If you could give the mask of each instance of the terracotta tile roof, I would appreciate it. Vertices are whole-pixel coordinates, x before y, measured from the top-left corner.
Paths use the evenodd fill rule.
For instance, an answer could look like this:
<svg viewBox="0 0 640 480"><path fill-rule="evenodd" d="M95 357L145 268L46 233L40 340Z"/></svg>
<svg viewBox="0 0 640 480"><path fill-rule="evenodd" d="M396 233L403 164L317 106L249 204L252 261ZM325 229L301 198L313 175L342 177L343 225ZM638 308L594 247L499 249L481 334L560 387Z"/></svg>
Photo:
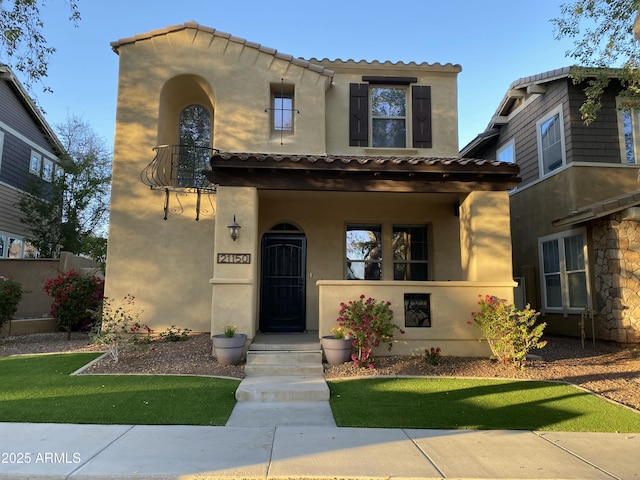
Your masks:
<svg viewBox="0 0 640 480"><path fill-rule="evenodd" d="M268 169L277 166L284 168L294 168L298 165L304 168L327 169L338 169L367 170L381 168L400 172L422 170L427 171L442 168L464 171L474 170L491 170L514 174L519 173L519 167L513 163L490 160L458 157L417 157L395 156L366 156L322 155L302 155L243 153L226 152L213 154L212 164L221 166L234 164L238 166L263 166Z"/></svg>
<svg viewBox="0 0 640 480"><path fill-rule="evenodd" d="M519 183L519 168L516 164L479 159L447 157L357 156L236 153L214 153L210 160L211 170L203 173L212 184L236 186L251 186L262 189L317 190L321 191L436 192L468 192L480 190L510 190Z"/></svg>
<svg viewBox="0 0 640 480"><path fill-rule="evenodd" d="M263 46L257 43L219 31L213 28L201 25L194 21L190 21L182 24L179 24L120 39L111 43L112 50L117 54L120 47L129 44L180 31L189 29L209 34L215 37L219 37L235 43L241 44L245 46L273 56L295 65L303 67L320 74L330 77L334 77L334 72L324 67L303 59L279 52L275 49Z"/></svg>

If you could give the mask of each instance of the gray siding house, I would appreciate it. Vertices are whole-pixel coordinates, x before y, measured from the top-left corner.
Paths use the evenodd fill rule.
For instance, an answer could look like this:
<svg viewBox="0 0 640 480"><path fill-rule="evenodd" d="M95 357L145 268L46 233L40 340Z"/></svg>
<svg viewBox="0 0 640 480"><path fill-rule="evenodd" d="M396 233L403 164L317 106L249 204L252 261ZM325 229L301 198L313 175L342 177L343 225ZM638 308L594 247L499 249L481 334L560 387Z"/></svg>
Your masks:
<svg viewBox="0 0 640 480"><path fill-rule="evenodd" d="M637 178L640 165L640 107L623 101L620 82L614 77L602 97L602 108L596 120L588 126L583 123L579 109L584 100L583 85L573 85L568 67L520 79L512 83L485 130L461 150L461 156L516 162L520 169L522 182L510 192L511 224L514 277L520 279L524 302L541 311L551 333L590 337L625 343L640 343L640 185Z"/></svg>
<svg viewBox="0 0 640 480"><path fill-rule="evenodd" d="M20 192L28 191L30 182L38 182L51 183L56 176L64 174L60 162L64 150L59 140L38 109L30 99L27 93L8 66L0 64L0 259L9 258L27 258L37 256L37 252L24 240L28 229L20 222L21 212L16 205Z"/></svg>

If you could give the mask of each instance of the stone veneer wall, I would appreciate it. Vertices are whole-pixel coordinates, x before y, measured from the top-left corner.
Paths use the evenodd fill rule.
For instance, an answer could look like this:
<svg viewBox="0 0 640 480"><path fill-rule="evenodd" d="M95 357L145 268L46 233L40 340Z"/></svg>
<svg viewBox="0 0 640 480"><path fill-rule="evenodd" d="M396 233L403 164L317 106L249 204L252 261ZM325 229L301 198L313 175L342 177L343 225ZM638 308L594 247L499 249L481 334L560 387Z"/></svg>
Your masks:
<svg viewBox="0 0 640 480"><path fill-rule="evenodd" d="M593 221L593 244L595 256L595 270L594 274L596 293L595 317L597 337L622 343L640 343L640 222L623 220L621 212Z"/></svg>

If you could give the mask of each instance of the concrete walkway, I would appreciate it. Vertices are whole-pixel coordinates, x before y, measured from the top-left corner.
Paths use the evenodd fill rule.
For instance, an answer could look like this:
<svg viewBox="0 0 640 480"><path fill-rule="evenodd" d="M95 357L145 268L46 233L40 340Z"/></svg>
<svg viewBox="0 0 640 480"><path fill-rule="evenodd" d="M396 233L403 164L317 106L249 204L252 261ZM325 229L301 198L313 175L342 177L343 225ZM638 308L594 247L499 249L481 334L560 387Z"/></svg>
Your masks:
<svg viewBox="0 0 640 480"><path fill-rule="evenodd" d="M555 433L520 431L468 431L340 428L323 426L224 427L36 424L0 423L0 479L200 479L301 479L305 478L322 479L349 478L366 479L433 479L446 478L469 479L640 479L640 434Z"/></svg>

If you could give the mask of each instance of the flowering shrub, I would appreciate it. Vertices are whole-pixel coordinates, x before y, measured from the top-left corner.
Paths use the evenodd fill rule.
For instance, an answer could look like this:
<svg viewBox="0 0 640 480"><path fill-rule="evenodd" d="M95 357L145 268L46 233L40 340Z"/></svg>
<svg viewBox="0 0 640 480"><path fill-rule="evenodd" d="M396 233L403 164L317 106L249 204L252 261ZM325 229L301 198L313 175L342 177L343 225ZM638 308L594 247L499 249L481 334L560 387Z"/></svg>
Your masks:
<svg viewBox="0 0 640 480"><path fill-rule="evenodd" d="M92 275L82 275L73 270L67 273L63 273L52 279L47 280L44 286L44 291L53 298L51 313L58 321L59 325L67 331L69 340L72 331L82 327L87 328L91 323L92 317L90 311L94 310L101 305L103 297L104 283L102 279Z"/></svg>
<svg viewBox="0 0 640 480"><path fill-rule="evenodd" d="M10 323L17 310L18 305L22 297L22 287L20 283L7 277L0 276L0 331L1 331L5 323Z"/></svg>
<svg viewBox="0 0 640 480"><path fill-rule="evenodd" d="M523 367L528 353L531 349L544 347L547 342L541 340L546 323L535 324L539 314L527 306L524 310L518 311L514 305L507 305L506 300L487 295L479 301L480 311L472 313L473 321L466 322L474 325L481 330L491 349L493 354L491 358L506 363L512 362L516 366Z"/></svg>
<svg viewBox="0 0 640 480"><path fill-rule="evenodd" d="M234 337L237 329L237 325L227 324L224 328L224 335L229 338L230 338Z"/></svg>
<svg viewBox="0 0 640 480"><path fill-rule="evenodd" d="M425 352L425 356L427 363L434 366L439 364L441 355L441 350L439 347L433 348L435 347L431 347L430 350L426 350Z"/></svg>
<svg viewBox="0 0 640 480"><path fill-rule="evenodd" d="M337 320L339 327L344 328L345 334L354 339L352 344L358 351L351 356L355 366L367 366L374 369L374 364L370 360L372 349L383 343L387 343L390 352L393 345L392 341L395 330L404 333L393 321L393 312L390 308L390 302L378 302L372 298L366 298L362 294L358 300L340 304L340 315Z"/></svg>
<svg viewBox="0 0 640 480"><path fill-rule="evenodd" d="M123 302L114 307L110 299L105 298L100 307L91 312L95 323L90 333L90 337L95 344L106 346L113 360L117 363L120 357L120 353L128 347L139 347L146 350L151 343L151 337L152 329L138 321L142 312L135 309L135 297L131 295L126 295Z"/></svg>

